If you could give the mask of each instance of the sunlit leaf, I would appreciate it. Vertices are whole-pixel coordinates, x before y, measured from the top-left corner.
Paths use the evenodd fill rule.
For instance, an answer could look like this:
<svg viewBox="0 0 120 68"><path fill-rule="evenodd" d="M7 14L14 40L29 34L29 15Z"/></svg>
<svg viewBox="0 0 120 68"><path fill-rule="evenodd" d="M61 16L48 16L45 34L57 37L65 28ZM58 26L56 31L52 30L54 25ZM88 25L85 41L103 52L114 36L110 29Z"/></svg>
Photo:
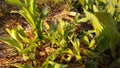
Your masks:
<svg viewBox="0 0 120 68"><path fill-rule="evenodd" d="M98 12L99 11L95 5L93 5L93 8L94 12Z"/></svg>
<svg viewBox="0 0 120 68"><path fill-rule="evenodd" d="M16 6L25 6L25 4L24 4L19 0L4 0L8 3Z"/></svg>
<svg viewBox="0 0 120 68"><path fill-rule="evenodd" d="M106 3L108 1L106 0L98 0L101 2Z"/></svg>
<svg viewBox="0 0 120 68"><path fill-rule="evenodd" d="M88 46L89 44L89 40L87 36L84 36L83 39Z"/></svg>
<svg viewBox="0 0 120 68"><path fill-rule="evenodd" d="M20 53L22 49L20 46L17 42L18 41L13 40L15 39L3 37L0 36L0 40L11 46L16 48Z"/></svg>
<svg viewBox="0 0 120 68"><path fill-rule="evenodd" d="M114 57L115 52L115 48L116 46L115 45L118 41L120 39L120 35L118 31L117 30L114 20L110 14L105 12L95 12L95 14L93 14L85 10L84 10L87 17L91 22L96 32L96 39L100 40L99 41L99 43L97 40L98 45L101 47L102 46L106 46L107 44L107 47L103 47L101 50L106 48L110 48L112 54ZM107 41L105 42L101 41L103 40Z"/></svg>
<svg viewBox="0 0 120 68"><path fill-rule="evenodd" d="M115 8L117 1L118 0L109 0L108 3L107 7L108 5L108 12L113 15L115 12L115 10L116 6Z"/></svg>
<svg viewBox="0 0 120 68"><path fill-rule="evenodd" d="M85 14L87 18L87 20L90 20L96 32L96 36L97 36L102 32L103 28L101 24L99 22L98 18L96 16L89 12L84 9Z"/></svg>
<svg viewBox="0 0 120 68"><path fill-rule="evenodd" d="M29 10L31 14L35 15L36 13L36 0L25 0L25 3L29 6L25 7L28 9L26 10Z"/></svg>
<svg viewBox="0 0 120 68"><path fill-rule="evenodd" d="M95 43L95 39L92 39L89 45L89 48L93 49L92 48L94 47Z"/></svg>
<svg viewBox="0 0 120 68"><path fill-rule="evenodd" d="M68 68L67 65L63 65L55 62L49 61L48 60L49 65L50 63L49 68Z"/></svg>
<svg viewBox="0 0 120 68"><path fill-rule="evenodd" d="M63 35L64 35L64 31L65 23L62 19L59 19L59 23L57 27L59 27L57 29L60 34Z"/></svg>
<svg viewBox="0 0 120 68"><path fill-rule="evenodd" d="M18 36L23 40L28 43L30 42L28 38L27 37L27 36L24 31L22 27L19 25L18 27L17 25Z"/></svg>
<svg viewBox="0 0 120 68"><path fill-rule="evenodd" d="M6 30L9 34L19 45L19 47L23 48L23 46L21 42L20 37L19 38L18 33L16 29L12 29L10 30L11 29L6 29Z"/></svg>
<svg viewBox="0 0 120 68"><path fill-rule="evenodd" d="M82 5L83 7L85 4L85 0L79 0L79 1Z"/></svg>

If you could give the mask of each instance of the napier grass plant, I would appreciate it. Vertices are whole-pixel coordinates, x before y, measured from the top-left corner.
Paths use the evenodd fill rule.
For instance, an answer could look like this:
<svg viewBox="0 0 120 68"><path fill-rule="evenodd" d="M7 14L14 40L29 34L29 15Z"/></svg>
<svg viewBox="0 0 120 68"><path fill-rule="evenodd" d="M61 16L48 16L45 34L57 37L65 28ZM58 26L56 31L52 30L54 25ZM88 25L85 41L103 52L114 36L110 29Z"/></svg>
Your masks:
<svg viewBox="0 0 120 68"><path fill-rule="evenodd" d="M62 67L66 68L68 66L60 64L53 61L57 58L56 57L65 53L69 53L76 57L79 61L81 58L79 50L80 49L79 45L80 47L79 43L80 44L78 39L76 39L73 41L72 42L72 38L71 36L73 32L73 25L72 25L69 23L65 22L60 19L59 20L59 24L57 25L54 24L54 21L52 25L51 23L50 29L44 34L43 35L43 30L45 27L43 23L43 21L48 12L48 10L42 10L44 11L40 13L40 18L39 18L36 16L37 10L36 0L24 0L24 3L23 3L19 0L13 1L15 0L6 0L7 3L12 4L17 6L21 6L22 8L18 13L22 15L26 20L31 27L33 31L34 38L33 39L29 39L24 31L24 30L20 24L17 28L13 29L7 29L6 27L6 31L9 33L10 37L11 38L1 37L0 35L0 40L1 40L8 44L9 45L10 45L16 48L18 51L23 57L24 61L31 60L33 60L34 65L32 66L28 64L27 67L25 63L25 65L16 65L16 67L22 67L26 66L26 68L30 66L32 67L36 67L36 65L34 61L35 61L35 50L37 46L38 48L38 44L36 43L40 42L45 39L45 40L49 40L52 44L52 46L56 45L60 47L58 48L49 56L48 57L44 63L43 62L42 68L48 68L49 66L49 65L53 68L64 68ZM73 45L74 49L73 51L68 48L67 47L68 43L70 43L70 41Z"/></svg>
<svg viewBox="0 0 120 68"><path fill-rule="evenodd" d="M35 53L34 53L37 46L39 45L36 43L42 39L43 24L43 20L47 14L48 10L47 9L43 10L43 13L42 11L39 18L37 18L36 13L37 13L37 9L36 0L24 0L24 3L19 0L6 0L7 3L17 6L21 6L23 8L19 11L16 11L23 16L31 27L33 31L34 38L31 40L29 39L24 31L25 30L21 27L23 26L18 25L18 27L14 29L10 29L6 28L6 30L9 34L11 36L7 38L5 37L1 37L0 35L0 40L1 40L8 44L9 45L10 45L16 48L18 51L23 57L24 61L30 60L34 61L35 59Z"/></svg>
<svg viewBox="0 0 120 68"><path fill-rule="evenodd" d="M110 48L112 55L115 56L116 41L117 43L119 40L120 35L117 29L116 24L117 22L118 24L120 17L119 19L120 14L118 13L120 13L118 9L119 9L120 6L119 5L120 0L116 1L118 0L108 0L110 1L104 0L80 0L79 2L81 3L84 8L84 12L86 17L85 19L79 20L81 21L83 20L84 22L90 20L92 25L94 28L96 35L96 37L98 37L97 39L99 40L99 44L98 41L96 41L99 46L98 45L98 50L100 46L101 49L98 51L102 51L101 52L105 50L104 48ZM103 42L104 39L104 44ZM107 45L109 46L104 46ZM100 41L101 39L101 43ZM89 11L91 12L88 12ZM117 14L119 15L116 15Z"/></svg>
<svg viewBox="0 0 120 68"><path fill-rule="evenodd" d="M42 48L43 44L41 43L46 43L44 44L51 43L47 46L54 49L54 51L53 52L45 56L47 56L47 57L40 67L45 68L70 68L71 61L75 64L81 64L82 68L99 68L99 65L104 62L104 58L105 56L103 55L106 50L110 50L111 54L113 58L116 58L116 50L119 45L117 45L120 40L120 35L117 28L116 24L120 21L120 13L119 8L120 0L79 0L79 2L84 12L82 13L84 16L80 18L76 15L73 23L70 23L66 21L64 21L60 18L58 18L58 22L57 25L53 18L50 23L49 28L47 28L43 22L49 11L47 7L38 14L40 15L37 15L38 11L37 10L37 5L36 0L4 0L8 3L17 6L21 7L21 10L17 11L20 14L25 18L27 22L31 27L33 37L34 38L30 39L25 32L24 28L20 25L19 24L16 28L10 29L6 28L6 30L10 36L11 37L4 37L0 36L0 40L17 49L20 54L23 57L24 61L31 60L30 63L20 64L15 64L13 65L19 68L39 68L36 66L40 64L36 62L38 62L36 59L36 51L37 47ZM79 29L77 34L75 31L76 25L78 25L82 23L87 23L88 21L93 28L90 30L91 29L85 30ZM120 64L120 60L119 58L115 61L114 61L110 67L113 68L117 66L116 64ZM56 2L54 3L61 1L59 0L53 0ZM75 59L74 60L74 61L71 60Z"/></svg>

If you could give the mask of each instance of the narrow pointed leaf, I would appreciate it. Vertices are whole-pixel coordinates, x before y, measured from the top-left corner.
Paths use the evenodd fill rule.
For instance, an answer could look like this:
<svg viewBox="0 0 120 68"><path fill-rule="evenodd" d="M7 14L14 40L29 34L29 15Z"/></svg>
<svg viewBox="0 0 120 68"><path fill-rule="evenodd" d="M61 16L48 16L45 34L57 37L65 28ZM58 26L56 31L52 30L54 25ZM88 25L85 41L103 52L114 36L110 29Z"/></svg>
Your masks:
<svg viewBox="0 0 120 68"><path fill-rule="evenodd" d="M16 6L25 6L25 4L24 4L19 0L4 0L8 3Z"/></svg>

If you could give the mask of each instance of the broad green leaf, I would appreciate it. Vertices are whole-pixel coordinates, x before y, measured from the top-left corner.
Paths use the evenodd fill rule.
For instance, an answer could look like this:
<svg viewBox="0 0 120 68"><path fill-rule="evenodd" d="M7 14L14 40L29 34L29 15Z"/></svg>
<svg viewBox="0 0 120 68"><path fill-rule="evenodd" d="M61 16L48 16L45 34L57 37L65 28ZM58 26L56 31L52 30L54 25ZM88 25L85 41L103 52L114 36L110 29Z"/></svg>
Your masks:
<svg viewBox="0 0 120 68"><path fill-rule="evenodd" d="M30 41L27 37L27 36L24 31L22 27L20 25L18 26L17 27L18 36L24 41L28 43L30 43Z"/></svg>
<svg viewBox="0 0 120 68"><path fill-rule="evenodd" d="M79 0L79 1L82 5L83 7L85 4L85 0Z"/></svg>
<svg viewBox="0 0 120 68"><path fill-rule="evenodd" d="M51 61L54 61L55 59L58 55L62 55L63 54L65 50L64 51L64 47L59 47L61 48L56 49L52 54L47 57L46 61L42 64L42 68L48 68L48 64L50 63L47 62Z"/></svg>
<svg viewBox="0 0 120 68"><path fill-rule="evenodd" d="M84 36L83 39L88 46L89 44L89 40L87 36Z"/></svg>
<svg viewBox="0 0 120 68"><path fill-rule="evenodd" d="M77 21L79 22L87 22L88 20L88 18L82 18Z"/></svg>
<svg viewBox="0 0 120 68"><path fill-rule="evenodd" d="M25 4L24 4L19 0L4 0L8 3L16 6L25 6Z"/></svg>
<svg viewBox="0 0 120 68"><path fill-rule="evenodd" d="M63 52L67 53L71 54L71 55L76 57L77 60L80 60L82 57L78 54L75 53L75 52L68 48L69 49L67 49ZM70 56L68 59L70 60Z"/></svg>
<svg viewBox="0 0 120 68"><path fill-rule="evenodd" d="M52 45L56 44L59 45L59 41L56 39L59 39L54 36L57 35L55 32L49 31L45 33L48 33L45 35L43 35L45 38L49 40L52 44Z"/></svg>
<svg viewBox="0 0 120 68"><path fill-rule="evenodd" d="M68 48L63 52L68 53L73 55L74 54L72 50Z"/></svg>
<svg viewBox="0 0 120 68"><path fill-rule="evenodd" d="M108 12L113 15L114 15L115 11L115 8L117 7L115 7L117 3L117 0L109 0L108 3L107 7L108 5Z"/></svg>
<svg viewBox="0 0 120 68"><path fill-rule="evenodd" d="M80 55L80 44L79 39L74 39L74 41L71 40L72 45L73 43L74 52L75 54Z"/></svg>
<svg viewBox="0 0 120 68"><path fill-rule="evenodd" d="M72 39L71 42L73 45L73 51L74 55L77 59L78 60L82 59L81 58L80 53L80 43L79 39L75 38L72 42Z"/></svg>
<svg viewBox="0 0 120 68"><path fill-rule="evenodd" d="M11 29L6 29L6 30L13 39L18 43L20 48L23 48L23 46L21 42L20 37L19 38L18 33L16 29L13 29L9 30Z"/></svg>
<svg viewBox="0 0 120 68"><path fill-rule="evenodd" d="M23 7L23 10L20 11L20 14L25 18L32 28L34 30L36 28L36 24L37 20L35 15L32 14L27 8Z"/></svg>
<svg viewBox="0 0 120 68"><path fill-rule="evenodd" d="M99 11L96 6L97 5L93 5L93 8L94 12L98 12Z"/></svg>
<svg viewBox="0 0 120 68"><path fill-rule="evenodd" d="M93 49L92 48L94 47L95 43L95 39L92 39L89 45L89 48Z"/></svg>
<svg viewBox="0 0 120 68"><path fill-rule="evenodd" d="M96 16L84 9L85 14L88 20L90 20L96 32L96 36L100 35L101 31L102 33L103 28L101 24L99 22L98 18Z"/></svg>
<svg viewBox="0 0 120 68"><path fill-rule="evenodd" d="M120 0L118 0L118 5L120 8Z"/></svg>
<svg viewBox="0 0 120 68"><path fill-rule="evenodd" d="M115 50L115 46L116 48L115 44L119 41L117 40L120 40L120 36L119 32L118 32L116 27L115 24L114 20L109 13L103 12L95 12L95 14L93 14L85 10L84 10L87 17L91 22L96 32L97 46L98 44L101 48L101 46L106 46L101 49L102 50L103 49L110 48L112 54L114 57ZM107 41L105 42L101 41L103 40Z"/></svg>
<svg viewBox="0 0 120 68"><path fill-rule="evenodd" d="M30 6L29 11L34 15L36 15L36 9L37 11L36 5L37 7L36 3L36 0L30 0L29 4L30 2Z"/></svg>
<svg viewBox="0 0 120 68"><path fill-rule="evenodd" d="M29 5L25 8L29 11L30 11L31 14L35 15L36 13L36 8L37 4L36 6L36 0L25 0L25 4Z"/></svg>
<svg viewBox="0 0 120 68"><path fill-rule="evenodd" d="M117 11L120 13L120 0L118 0L117 7L118 5ZM120 16L120 14L118 15Z"/></svg>
<svg viewBox="0 0 120 68"><path fill-rule="evenodd" d="M11 32L11 37L17 41L20 42L20 39L18 35L17 30L12 29Z"/></svg>
<svg viewBox="0 0 120 68"><path fill-rule="evenodd" d="M44 68L48 68L48 61L50 60L46 60L42 65L41 67Z"/></svg>
<svg viewBox="0 0 120 68"><path fill-rule="evenodd" d="M60 19L59 18L59 23L57 27L57 31L62 35L64 35L64 32L65 22Z"/></svg>
<svg viewBox="0 0 120 68"><path fill-rule="evenodd" d="M22 50L22 48L20 46L14 39L10 38L2 37L0 35L0 40L4 42L9 45L15 47L20 53Z"/></svg>
<svg viewBox="0 0 120 68"><path fill-rule="evenodd" d="M105 40L109 39L109 42L106 42L106 46L108 44L109 47L113 56L115 56L114 53L115 55L115 51L116 45L115 47L116 43L120 40L120 35L116 27L114 20L110 14L108 13L102 12L99 12L95 13L95 15L98 19L100 24L102 25L104 29L102 31L100 36L103 37L101 36L105 36L107 37L103 39L107 39ZM112 28L111 29L111 27L112 27Z"/></svg>
<svg viewBox="0 0 120 68"><path fill-rule="evenodd" d="M49 65L50 63L49 68L68 68L67 65L60 64L52 61L48 61Z"/></svg>
<svg viewBox="0 0 120 68"><path fill-rule="evenodd" d="M6 30L11 37L11 33L12 33L10 29L6 28Z"/></svg>

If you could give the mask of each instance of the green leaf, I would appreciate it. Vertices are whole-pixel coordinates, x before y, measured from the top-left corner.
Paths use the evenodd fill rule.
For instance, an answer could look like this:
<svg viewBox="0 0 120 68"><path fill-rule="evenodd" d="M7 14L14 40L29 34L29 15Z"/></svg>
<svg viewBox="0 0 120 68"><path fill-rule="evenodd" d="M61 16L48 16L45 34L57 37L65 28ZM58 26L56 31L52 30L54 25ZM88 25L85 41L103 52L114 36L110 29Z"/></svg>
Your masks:
<svg viewBox="0 0 120 68"><path fill-rule="evenodd" d="M57 30L61 35L64 35L64 26L65 22L60 19L59 18L59 23L57 27L58 27Z"/></svg>
<svg viewBox="0 0 120 68"><path fill-rule="evenodd" d="M97 57L97 55L93 52L89 50L85 49L84 51L83 49L83 53L90 58L94 58L93 59Z"/></svg>
<svg viewBox="0 0 120 68"><path fill-rule="evenodd" d="M29 11L30 11L31 14L35 15L36 13L36 8L37 10L36 5L36 0L25 0L25 4L29 5L25 8Z"/></svg>
<svg viewBox="0 0 120 68"><path fill-rule="evenodd" d="M110 14L105 12L96 12L93 14L85 10L84 11L87 17L91 22L91 23L95 30L96 34L96 39L97 41L96 42L98 46L98 48L99 50L97 51L103 51L101 50L105 51L106 49L110 48L112 55L115 56L115 50L116 46L115 46L118 41L120 40L120 35L116 27L114 20ZM102 48L99 49L99 47L101 47L102 45ZM104 42L105 40L107 42ZM103 39L104 41L102 41Z"/></svg>
<svg viewBox="0 0 120 68"><path fill-rule="evenodd" d="M74 52L75 54L80 55L80 43L79 39L77 39L75 38L73 42L71 39L71 43L72 43L74 48Z"/></svg>
<svg viewBox="0 0 120 68"><path fill-rule="evenodd" d="M99 22L98 18L96 16L84 9L85 14L88 20L90 20L96 32L96 36L100 35L101 31L102 33L103 28L101 24Z"/></svg>
<svg viewBox="0 0 120 68"><path fill-rule="evenodd" d="M73 52L75 56L77 59L78 60L82 59L81 58L80 53L80 43L79 39L76 38L72 41L71 39L71 43L73 44Z"/></svg>
<svg viewBox="0 0 120 68"><path fill-rule="evenodd" d="M82 5L83 7L85 4L85 0L79 0L79 1Z"/></svg>
<svg viewBox="0 0 120 68"><path fill-rule="evenodd" d="M108 7L108 12L112 15L114 15L115 11L116 6L115 8L117 1L118 0L109 0L108 2L107 9Z"/></svg>
<svg viewBox="0 0 120 68"><path fill-rule="evenodd" d="M19 36L18 35L17 29L13 29L9 30L11 29L6 29L6 30L13 39L18 43L20 48L23 48L23 45Z"/></svg>
<svg viewBox="0 0 120 68"><path fill-rule="evenodd" d="M98 11L97 6L93 5L93 8L94 12L98 12L99 10Z"/></svg>
<svg viewBox="0 0 120 68"><path fill-rule="evenodd" d="M114 20L110 14L109 13L101 12L96 12L95 15L98 19L100 24L101 24L104 29L102 31L100 35L100 37L105 37L103 38L107 40L108 38L109 42L105 42L106 44L107 45L108 45L110 49L113 56L115 56L115 51L116 47L115 44L116 46L116 42L117 44L120 39L120 35L115 24ZM103 43L102 41L101 43ZM112 28L111 29L111 27L112 27Z"/></svg>
<svg viewBox="0 0 120 68"><path fill-rule="evenodd" d="M55 31L57 27L56 28L56 23L55 25L53 18L50 24L50 27L49 31Z"/></svg>
<svg viewBox="0 0 120 68"><path fill-rule="evenodd" d="M68 48L63 52L68 53L73 55L74 54L72 50L69 48Z"/></svg>
<svg viewBox="0 0 120 68"><path fill-rule="evenodd" d="M101 2L106 3L108 1L104 0L98 0Z"/></svg>
<svg viewBox="0 0 120 68"><path fill-rule="evenodd" d="M0 35L0 40L4 42L9 45L15 47L20 53L22 50L22 48L20 46L14 39L10 38L2 37Z"/></svg>
<svg viewBox="0 0 120 68"><path fill-rule="evenodd" d="M24 4L19 0L4 0L8 3L16 6L25 6L25 4Z"/></svg>
<svg viewBox="0 0 120 68"><path fill-rule="evenodd" d="M32 65L33 64L22 64L17 63L13 64L9 64L12 66L19 68L33 68Z"/></svg>
<svg viewBox="0 0 120 68"><path fill-rule="evenodd" d="M42 10L44 11L41 12L40 19L44 19L47 15L49 11L49 8L48 7L44 7L46 8Z"/></svg>
<svg viewBox="0 0 120 68"><path fill-rule="evenodd" d="M54 61L56 57L63 54L64 53L64 49L66 48L62 47L59 47L61 48L57 48L52 54L47 57L46 61L42 64L42 68L48 68L48 64L50 63L47 62L51 61Z"/></svg>
<svg viewBox="0 0 120 68"><path fill-rule="evenodd" d="M49 68L68 68L67 65L60 64L52 61L48 61L49 65L50 63Z"/></svg>
<svg viewBox="0 0 120 68"><path fill-rule="evenodd" d="M93 49L92 48L94 47L95 43L95 39L92 39L89 45L89 48Z"/></svg>
<svg viewBox="0 0 120 68"><path fill-rule="evenodd" d="M23 7L23 11L22 9L19 13L25 18L32 28L34 30L36 28L36 24L37 20L36 15L34 15L25 7Z"/></svg>
<svg viewBox="0 0 120 68"><path fill-rule="evenodd" d="M88 36L85 35L83 38L83 40L85 43L85 44L89 45L89 40Z"/></svg>
<svg viewBox="0 0 120 68"><path fill-rule="evenodd" d="M27 37L27 36L24 31L22 27L20 25L18 26L17 27L18 36L24 41L28 43L30 43L30 41Z"/></svg>

